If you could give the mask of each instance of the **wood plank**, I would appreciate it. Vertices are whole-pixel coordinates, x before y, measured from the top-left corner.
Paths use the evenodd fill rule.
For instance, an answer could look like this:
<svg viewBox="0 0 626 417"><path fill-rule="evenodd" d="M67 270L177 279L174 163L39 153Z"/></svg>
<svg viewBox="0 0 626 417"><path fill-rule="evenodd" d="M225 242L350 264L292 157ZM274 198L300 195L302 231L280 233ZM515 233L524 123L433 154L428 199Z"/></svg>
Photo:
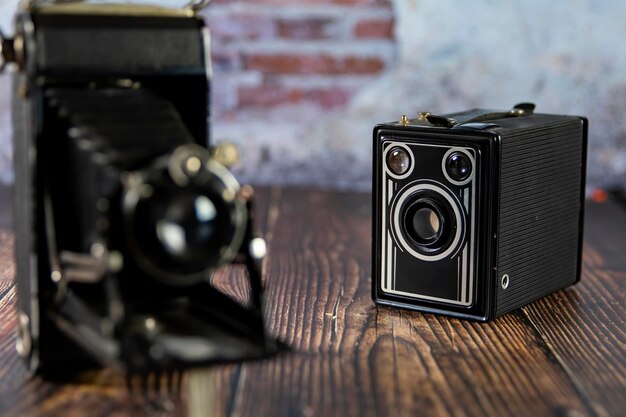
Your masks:
<svg viewBox="0 0 626 417"><path fill-rule="evenodd" d="M12 232L6 229L0 228L0 280L8 280L12 281L14 279L15 269L15 265L13 257L13 247L14 237Z"/></svg>
<svg viewBox="0 0 626 417"><path fill-rule="evenodd" d="M623 377L623 305L625 268L611 254L622 239L607 248L589 233L585 250L585 275L580 286L557 294L487 325L374 306L370 298L370 196L277 188L259 190L258 223L270 245L265 274L268 287L268 317L270 331L292 344L292 351L271 359L195 370L186 377L183 392L168 415L329 415L397 415L472 416L476 415L591 416L625 415L626 406ZM9 280L13 273L12 252L0 249L0 416L96 415L153 415L141 398L127 394L121 376L108 371L89 373L68 385L55 385L27 375L14 351L15 293ZM242 302L247 299L247 288L242 269L225 267L212 280ZM11 244L12 235L3 237L0 229L0 241ZM603 211L590 215L603 217Z"/></svg>
<svg viewBox="0 0 626 417"><path fill-rule="evenodd" d="M0 355L0 414L12 407L15 401L19 397L18 390L28 379L26 371L15 350L15 331L17 320L15 307L16 293L13 281L14 277L13 234L7 229L0 227ZM6 200L2 205L7 205ZM1 196L5 192L0 192ZM3 207L0 212L4 211Z"/></svg>
<svg viewBox="0 0 626 417"><path fill-rule="evenodd" d="M574 384L521 313L509 315L493 323L484 325L374 306L370 298L370 213L369 196L285 190L279 201L273 203L271 211L278 212L276 225L273 229L268 264L270 329L293 346L293 353L275 360L241 365L235 397L222 400L231 404L234 415L407 415L424 414L441 416L452 415L596 415L581 399ZM208 370L207 379L217 370Z"/></svg>
<svg viewBox="0 0 626 417"><path fill-rule="evenodd" d="M599 416L609 416L626 415L626 325L625 316L626 296L626 258L624 254L624 244L626 240L626 213L610 201L604 204L588 203L587 208L583 272L581 282L576 286L538 301L524 308L524 312L541 337L549 347L556 360L572 379L579 393Z"/></svg>

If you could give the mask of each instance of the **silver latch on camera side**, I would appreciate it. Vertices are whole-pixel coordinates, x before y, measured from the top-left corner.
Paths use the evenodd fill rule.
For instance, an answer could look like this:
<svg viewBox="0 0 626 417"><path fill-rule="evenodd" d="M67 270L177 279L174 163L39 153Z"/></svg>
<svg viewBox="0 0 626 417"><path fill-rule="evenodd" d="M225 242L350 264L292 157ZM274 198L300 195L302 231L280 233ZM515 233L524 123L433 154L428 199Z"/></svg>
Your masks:
<svg viewBox="0 0 626 417"><path fill-rule="evenodd" d="M501 285L502 289L507 289L510 283L510 278L508 274L504 274L501 279Z"/></svg>

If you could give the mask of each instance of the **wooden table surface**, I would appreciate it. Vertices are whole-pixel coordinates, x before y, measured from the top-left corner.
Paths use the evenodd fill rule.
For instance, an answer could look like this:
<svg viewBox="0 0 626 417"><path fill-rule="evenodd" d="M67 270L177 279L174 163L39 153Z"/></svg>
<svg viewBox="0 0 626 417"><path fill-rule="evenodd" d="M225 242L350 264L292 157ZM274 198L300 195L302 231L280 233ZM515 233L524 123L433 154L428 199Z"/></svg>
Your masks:
<svg viewBox="0 0 626 417"><path fill-rule="evenodd" d="M370 196L365 194L333 193L298 189L261 189L258 193L259 228L264 231L270 250L265 263L269 305L266 314L270 331L291 346L291 352L261 361L218 366L189 372L182 379L180 395L173 398L172 410L157 409L126 390L121 376L105 371L86 374L70 384L58 385L28 376L13 348L16 320L12 252L13 239L2 203L0 208L0 293L0 416L126 416L130 415L217 416L453 416L626 416L626 331L624 310L626 297L626 211L613 203L588 203L582 282L574 288L566 289L488 324L482 324L375 306L370 299ZM245 297L241 269L226 268L215 277L216 284L240 299ZM6 203L6 189L0 195Z"/></svg>

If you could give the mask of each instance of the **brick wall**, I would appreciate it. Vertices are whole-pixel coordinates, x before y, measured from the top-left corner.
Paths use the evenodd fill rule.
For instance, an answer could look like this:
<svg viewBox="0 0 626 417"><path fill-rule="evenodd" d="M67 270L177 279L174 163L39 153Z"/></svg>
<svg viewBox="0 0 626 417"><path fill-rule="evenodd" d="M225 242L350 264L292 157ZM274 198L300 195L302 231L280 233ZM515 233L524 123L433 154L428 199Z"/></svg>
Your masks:
<svg viewBox="0 0 626 417"><path fill-rule="evenodd" d="M473 107L506 108L519 101L536 101L539 111L588 115L590 122L588 186L608 186L626 183L626 123L622 116L626 103L626 43L613 40L626 38L622 16L626 13L626 3L613 2L610 7L599 7L593 2L562 3L530 0L511 6L508 2L428 0L213 0L203 12L212 30L214 67L213 90L213 137L216 142L227 139L240 145L242 162L234 171L242 182L281 184L312 184L321 186L368 189L371 184L371 134L373 125L419 111L449 112ZM12 182L9 75L0 76L0 182ZM16 0L0 1L0 26L9 34Z"/></svg>
<svg viewBox="0 0 626 417"><path fill-rule="evenodd" d="M211 30L214 77L213 89L214 111L219 121L248 110L270 111L274 108L297 105L311 106L312 111L329 112L345 106L356 92L390 67L393 56L393 16L390 0L307 0L303 1L273 0L214 0L203 13Z"/></svg>

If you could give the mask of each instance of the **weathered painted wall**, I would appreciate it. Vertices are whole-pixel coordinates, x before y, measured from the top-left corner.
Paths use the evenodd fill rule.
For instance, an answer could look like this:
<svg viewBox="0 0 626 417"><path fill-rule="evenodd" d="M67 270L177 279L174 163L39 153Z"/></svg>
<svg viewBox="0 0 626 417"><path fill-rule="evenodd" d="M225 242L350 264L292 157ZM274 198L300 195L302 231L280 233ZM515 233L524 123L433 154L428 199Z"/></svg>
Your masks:
<svg viewBox="0 0 626 417"><path fill-rule="evenodd" d="M372 122L380 112L383 118L396 118L399 113L426 110L440 112L476 107L507 108L519 101L537 102L538 111L586 115L590 121L590 153L588 161L588 184L593 185L626 184L626 86L626 26L624 22L626 3L617 1L492 1L486 0L466 2L448 0L404 1L395 2L397 21L396 31L400 50L398 66L352 102L350 113Z"/></svg>
<svg viewBox="0 0 626 417"><path fill-rule="evenodd" d="M327 112L319 112L290 107L243 113L234 119L218 121L215 136L236 138L246 150L247 163L241 170L242 176L269 182L309 182L346 187L369 188L371 127L377 122L396 119L402 114L414 114L419 111L446 112L476 107L507 108L520 101L537 102L538 111L587 115L590 120L589 186L626 184L626 120L622 116L626 108L626 46L625 3L615 1L593 2L495 1L404 0L395 2L397 51L393 68L359 92L344 109Z"/></svg>
<svg viewBox="0 0 626 417"><path fill-rule="evenodd" d="M393 70L397 60L397 49L393 37L393 8L390 0L315 0L295 1L273 0L220 0L211 4L205 13L212 32L214 58L215 118L214 139L229 139L241 145L244 160L236 171L243 180L267 183L288 183L368 187L364 180L369 174L369 132L364 138L358 124L340 131L336 121L348 114L354 97L377 83L381 75ZM369 126L369 121L360 118L357 122L362 126Z"/></svg>
<svg viewBox="0 0 626 417"><path fill-rule="evenodd" d="M626 30L626 3L615 0L546 2L541 0L509 1L395 0L305 0L217 0L204 12L213 30L215 108L214 139L229 139L241 145L243 160L236 173L247 182L313 184L326 186L367 189L370 181L371 129L375 123L422 111L445 112L475 107L506 108L519 101L535 101L539 111L588 115L590 123L589 185L626 184L626 121L622 116L626 107ZM11 181L8 100L9 92L4 79L0 79L0 181ZM0 23L3 29L8 28L10 6L5 2L0 3Z"/></svg>
<svg viewBox="0 0 626 417"><path fill-rule="evenodd" d="M5 73L0 75L0 183L8 183L13 181L12 164L12 145L11 141L12 135L11 115L10 111L11 103L11 89L10 76ZM3 33L12 34L12 17L15 12L17 0L0 0L0 29Z"/></svg>

